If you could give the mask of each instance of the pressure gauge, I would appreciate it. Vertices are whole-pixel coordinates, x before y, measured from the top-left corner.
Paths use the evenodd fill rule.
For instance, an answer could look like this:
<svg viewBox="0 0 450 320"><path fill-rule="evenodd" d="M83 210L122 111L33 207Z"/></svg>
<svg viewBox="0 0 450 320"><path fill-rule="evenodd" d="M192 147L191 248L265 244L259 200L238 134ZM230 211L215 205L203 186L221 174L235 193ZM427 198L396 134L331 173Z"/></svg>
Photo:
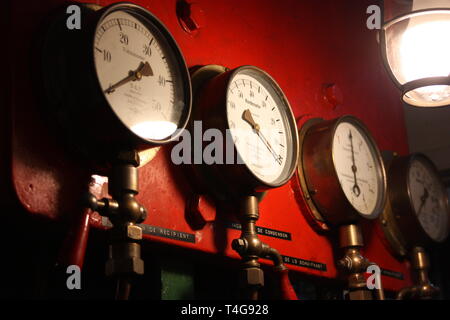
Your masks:
<svg viewBox="0 0 450 320"><path fill-rule="evenodd" d="M411 155L394 157L390 163L388 172L389 192L389 207L380 218L387 237L395 251L403 256L412 246L424 246L431 243L444 241L447 237L449 230L449 214L448 199L445 188L438 175L437 170L432 162L425 155L415 153Z"/></svg>
<svg viewBox="0 0 450 320"><path fill-rule="evenodd" d="M191 107L191 90L189 73L182 54L175 41L165 26L153 14L141 7L128 3L118 3L98 10L88 5L82 6L81 18L82 24L80 29L69 30L66 24L67 15L55 20L51 25L44 43L42 56L44 84L49 102L58 115L57 119L76 145L92 156L113 148L131 148L139 150L172 141L187 124Z"/></svg>
<svg viewBox="0 0 450 320"><path fill-rule="evenodd" d="M326 121L314 119L306 123L302 129L301 136L301 161L299 162L298 175L303 192L313 213L317 219L333 224L341 224L353 222L359 218L374 219L380 214L384 206L386 194L386 185L385 170L380 153L374 140L363 123L353 116L344 116L336 119Z"/></svg>
<svg viewBox="0 0 450 320"><path fill-rule="evenodd" d="M218 128L224 135L226 144L224 161L208 166L208 170L215 181L215 185L233 194L251 193L281 186L287 182L292 176L296 166L298 150L298 134L293 114L287 99L278 85L271 76L259 68L252 66L243 66L233 70L229 70L215 66L206 66L196 71L193 75L193 82L202 82L197 87L195 107L197 109L194 119L203 121L203 130Z"/></svg>

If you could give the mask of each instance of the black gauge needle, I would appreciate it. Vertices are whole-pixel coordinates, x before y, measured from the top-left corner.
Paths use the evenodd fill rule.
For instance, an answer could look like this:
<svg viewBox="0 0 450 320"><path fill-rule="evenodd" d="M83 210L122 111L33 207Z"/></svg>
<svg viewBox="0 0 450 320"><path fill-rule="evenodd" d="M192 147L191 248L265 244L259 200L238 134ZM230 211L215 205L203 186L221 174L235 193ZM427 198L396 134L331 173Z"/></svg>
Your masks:
<svg viewBox="0 0 450 320"><path fill-rule="evenodd" d="M256 123L253 118L249 109L247 109L243 112L242 117L242 119L249 123L252 127L252 128L257 134L271 153L275 159L277 163L282 164L281 159L274 151L271 145L270 144L261 132L259 124Z"/></svg>
<svg viewBox="0 0 450 320"><path fill-rule="evenodd" d="M361 192L359 187L357 183L357 178L356 176L357 168L355 164L355 160L354 153L352 135L351 130L349 130L349 134L348 136L350 141L352 158L352 166L351 168L353 173L354 179L354 185L352 189L352 190L357 197L359 196Z"/></svg>
<svg viewBox="0 0 450 320"><path fill-rule="evenodd" d="M425 204L427 199L428 199L429 195L428 191L425 187L424 189L424 194L421 196L420 201L421 199L421 203L418 211L417 214L420 215L421 211Z"/></svg>
<svg viewBox="0 0 450 320"><path fill-rule="evenodd" d="M128 76L111 86L104 91L105 93L109 94L115 91L115 89L131 81L141 80L143 76L153 76L153 72L148 62L141 62L137 69L133 71L134 70L130 70Z"/></svg>

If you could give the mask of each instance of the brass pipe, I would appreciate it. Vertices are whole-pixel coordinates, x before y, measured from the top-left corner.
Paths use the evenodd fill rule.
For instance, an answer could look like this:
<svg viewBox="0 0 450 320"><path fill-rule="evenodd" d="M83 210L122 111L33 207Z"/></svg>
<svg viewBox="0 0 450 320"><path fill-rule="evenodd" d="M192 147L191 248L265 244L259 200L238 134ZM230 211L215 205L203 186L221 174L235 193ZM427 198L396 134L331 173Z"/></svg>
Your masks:
<svg viewBox="0 0 450 320"><path fill-rule="evenodd" d="M284 264L281 254L276 250L260 240L256 231L256 222L259 218L258 201L255 196L248 196L243 199L239 216L242 226L240 238L232 240L232 248L242 257L242 284L246 293L246 297L251 300L256 300L258 297L258 291L264 284L264 275L258 262L259 258L267 258L273 261L275 271L282 272L288 272ZM292 288L284 288L283 292L289 292L291 298L294 296Z"/></svg>
<svg viewBox="0 0 450 320"><path fill-rule="evenodd" d="M283 270L287 269L283 262L283 260L281 254L275 248L269 247L266 250L266 257L271 260L272 260L274 264L274 268L278 269L279 270Z"/></svg>
<svg viewBox="0 0 450 320"><path fill-rule="evenodd" d="M130 293L131 289L131 285L130 280L126 277L121 277L117 279L117 283L115 299L118 300L128 300L129 298Z"/></svg>
<svg viewBox="0 0 450 320"><path fill-rule="evenodd" d="M137 169L140 161L138 153L134 151L117 152L109 177L109 182L108 187L111 199L106 198L99 200L90 194L87 198L88 207L103 216L108 217L113 226L108 232L110 237L109 254L109 258L105 267L105 271L106 275L117 279L116 299L128 299L131 285L130 281L132 277L144 274L144 262L141 258L141 251L140 242L142 239L142 228L136 224L143 222L147 215L146 209L138 203L135 196L138 194L138 174Z"/></svg>
<svg viewBox="0 0 450 320"><path fill-rule="evenodd" d="M347 224L349 225L344 225L339 228L339 240L340 248L344 250L344 255L341 259L337 261L337 265L340 270L347 275L347 279L349 292L349 296L350 300L372 300L373 296L367 287L367 282L364 274L372 263L363 256L360 251L364 244L360 227L356 224ZM377 299L381 300L385 300L384 291L381 285L381 281L379 281L380 287L374 291Z"/></svg>
<svg viewBox="0 0 450 320"><path fill-rule="evenodd" d="M397 295L397 300L416 299L431 299L435 297L440 293L440 289L436 287L431 283L429 279L428 272L430 265L428 257L424 248L420 247L414 247L411 251L411 264L414 282L414 286L403 288Z"/></svg>

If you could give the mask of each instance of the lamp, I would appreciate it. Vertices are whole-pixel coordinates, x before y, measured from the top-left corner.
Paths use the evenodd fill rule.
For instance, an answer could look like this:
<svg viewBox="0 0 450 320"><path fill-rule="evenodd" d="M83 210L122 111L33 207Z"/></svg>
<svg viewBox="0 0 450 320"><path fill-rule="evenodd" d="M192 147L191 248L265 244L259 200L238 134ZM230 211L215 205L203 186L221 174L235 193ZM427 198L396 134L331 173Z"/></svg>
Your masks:
<svg viewBox="0 0 450 320"><path fill-rule="evenodd" d="M440 107L450 105L450 0L384 0L383 17L384 22L380 35L380 40L384 64L393 81L401 89L403 101L409 105L420 107Z"/></svg>

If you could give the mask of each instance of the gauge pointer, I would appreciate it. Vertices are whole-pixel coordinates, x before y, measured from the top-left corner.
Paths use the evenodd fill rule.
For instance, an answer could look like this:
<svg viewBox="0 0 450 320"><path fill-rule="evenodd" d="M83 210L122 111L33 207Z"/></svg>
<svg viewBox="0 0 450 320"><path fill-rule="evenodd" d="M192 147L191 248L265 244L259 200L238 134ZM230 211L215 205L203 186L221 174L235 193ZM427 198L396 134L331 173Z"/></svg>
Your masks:
<svg viewBox="0 0 450 320"><path fill-rule="evenodd" d="M131 81L141 80L143 76L153 76L153 72L148 62L141 62L137 69L133 71L134 70L130 70L128 76L121 80L104 91L105 93L109 94L115 91L115 89Z"/></svg>
<svg viewBox="0 0 450 320"><path fill-rule="evenodd" d="M242 117L242 119L249 123L252 127L252 129L256 131L257 132L259 132L260 128L260 127L254 120L249 109L247 109L243 112Z"/></svg>
<svg viewBox="0 0 450 320"><path fill-rule="evenodd" d="M361 192L357 182L356 174L357 168L355 164L355 159L354 155L353 142L352 137L351 130L349 130L349 134L348 136L350 141L352 158L352 170L354 178L354 185L352 189L352 190L358 198Z"/></svg>
<svg viewBox="0 0 450 320"><path fill-rule="evenodd" d="M260 130L260 126L254 120L249 109L247 109L243 112L242 117L243 121L244 120L252 126L252 128L257 134L271 153L274 157L277 163L281 164L281 160L279 156L275 153L272 147Z"/></svg>
<svg viewBox="0 0 450 320"><path fill-rule="evenodd" d="M427 199L428 199L429 195L428 191L425 187L424 189L424 193L421 197L421 199L420 197L421 203L419 209L417 213L418 215L422 212L421 211L425 204Z"/></svg>

